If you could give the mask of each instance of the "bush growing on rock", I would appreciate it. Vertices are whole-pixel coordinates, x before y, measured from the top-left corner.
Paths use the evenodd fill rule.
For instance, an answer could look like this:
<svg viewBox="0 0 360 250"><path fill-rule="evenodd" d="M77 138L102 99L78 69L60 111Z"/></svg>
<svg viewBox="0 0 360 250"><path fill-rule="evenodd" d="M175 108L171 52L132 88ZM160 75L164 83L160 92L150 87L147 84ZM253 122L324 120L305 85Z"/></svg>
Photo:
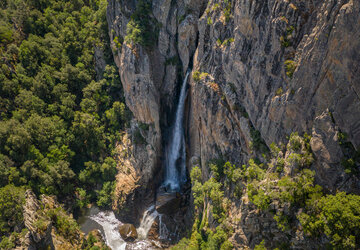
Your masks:
<svg viewBox="0 0 360 250"><path fill-rule="evenodd" d="M265 242L263 239L260 243L255 246L254 250L266 250L265 243Z"/></svg>
<svg viewBox="0 0 360 250"><path fill-rule="evenodd" d="M158 34L158 25L157 20L151 17L151 1L145 0L140 0L137 4L135 12L133 13L129 22L127 25L127 34L124 40L128 43L132 42L136 44L140 44L146 48L150 48L157 42Z"/></svg>
<svg viewBox="0 0 360 250"><path fill-rule="evenodd" d="M296 68L297 67L296 62L295 62L291 60L287 60L283 63L285 64L286 74L289 78L292 78L294 72Z"/></svg>
<svg viewBox="0 0 360 250"><path fill-rule="evenodd" d="M80 230L78 225L76 221L68 215L67 214L63 208L59 207L56 207L58 208L50 209L46 212L48 217L51 218L52 221L57 230L58 233L67 239L71 240L72 241L78 238Z"/></svg>
<svg viewBox="0 0 360 250"><path fill-rule="evenodd" d="M8 237L2 237L2 239L0 243L0 249L9 250L11 250L15 248L17 242L21 239L23 239L28 232L28 229L24 228L26 229L22 229L22 230L20 233L16 232L12 232L10 236Z"/></svg>
<svg viewBox="0 0 360 250"><path fill-rule="evenodd" d="M247 185L247 191L249 199L252 203L258 207L263 210L265 210L269 207L271 200L270 201L270 196L267 194L265 192L260 185L258 186L254 182Z"/></svg>
<svg viewBox="0 0 360 250"><path fill-rule="evenodd" d="M200 80L200 72L198 71L194 71L192 74L193 79L195 82L199 82Z"/></svg>

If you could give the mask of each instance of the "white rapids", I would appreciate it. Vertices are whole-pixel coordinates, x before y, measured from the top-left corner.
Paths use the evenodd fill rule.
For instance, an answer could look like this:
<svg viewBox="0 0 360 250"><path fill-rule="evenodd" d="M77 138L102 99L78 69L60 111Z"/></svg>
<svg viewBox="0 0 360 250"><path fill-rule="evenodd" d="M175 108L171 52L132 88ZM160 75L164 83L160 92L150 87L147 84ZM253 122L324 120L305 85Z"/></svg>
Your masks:
<svg viewBox="0 0 360 250"><path fill-rule="evenodd" d="M142 240L147 238L147 235L152 225L155 220L159 215L159 214L156 210L154 205L153 205L146 210L144 214L141 222L139 228L137 228L138 237L141 241Z"/></svg>
<svg viewBox="0 0 360 250"><path fill-rule="evenodd" d="M105 242L112 250L123 250L128 249L135 250L150 249L154 249L154 245L158 245L158 242L147 240L147 236L150 229L153 223L157 217L162 216L156 210L154 204L145 211L139 227L137 229L138 235L138 239L132 243L128 243L123 240L119 232L119 226L123 225L123 223L117 219L112 211L101 211L97 208L90 209L90 214L85 218L87 218L83 225L87 224L91 221L95 222L101 227L101 231L103 235ZM165 237L160 233L160 239L163 239ZM164 232L164 226L160 226Z"/></svg>
<svg viewBox="0 0 360 250"><path fill-rule="evenodd" d="M122 224L119 220L117 220L113 212L111 211L100 211L100 212L94 215L89 216L90 219L93 220L102 226L105 236L104 234L106 244L112 249L115 250L125 250L126 248L126 242L122 239L118 230L119 225L123 225Z"/></svg>

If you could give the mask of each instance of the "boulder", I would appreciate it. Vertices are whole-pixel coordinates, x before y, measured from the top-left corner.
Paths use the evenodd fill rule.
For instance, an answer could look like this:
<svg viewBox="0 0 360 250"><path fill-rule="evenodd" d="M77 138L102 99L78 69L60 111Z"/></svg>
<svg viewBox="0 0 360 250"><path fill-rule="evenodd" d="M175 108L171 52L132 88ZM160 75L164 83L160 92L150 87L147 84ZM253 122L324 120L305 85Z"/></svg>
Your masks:
<svg viewBox="0 0 360 250"><path fill-rule="evenodd" d="M181 197L180 193L176 192L170 193L163 192L165 193L160 193L157 195L156 204L156 210L161 214L171 214L177 211L180 205L181 201Z"/></svg>
<svg viewBox="0 0 360 250"><path fill-rule="evenodd" d="M131 242L136 240L138 236L135 226L132 224L124 224L119 227L119 232L123 240Z"/></svg>

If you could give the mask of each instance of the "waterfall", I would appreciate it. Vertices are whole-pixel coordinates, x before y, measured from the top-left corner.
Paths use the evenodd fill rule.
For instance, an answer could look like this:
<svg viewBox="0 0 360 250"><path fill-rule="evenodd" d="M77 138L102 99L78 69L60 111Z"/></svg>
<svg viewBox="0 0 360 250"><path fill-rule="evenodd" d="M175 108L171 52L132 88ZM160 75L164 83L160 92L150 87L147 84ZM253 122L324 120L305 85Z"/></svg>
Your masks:
<svg viewBox="0 0 360 250"><path fill-rule="evenodd" d="M162 222L162 214L159 214L159 238L163 240L167 239L167 237L169 233L167 228L165 224L165 223Z"/></svg>
<svg viewBox="0 0 360 250"><path fill-rule="evenodd" d="M147 237L147 235L152 225L155 220L159 215L155 208L155 206L153 205L146 210L143 216L142 220L138 229L137 228L138 236L138 237L140 240L148 238Z"/></svg>
<svg viewBox="0 0 360 250"><path fill-rule="evenodd" d="M177 106L175 122L171 132L171 138L170 145L166 151L166 168L165 170L166 174L165 179L164 186L168 188L172 191L178 191L180 188L180 184L185 183L186 181L186 168L185 141L183 125L184 108L185 104L186 90L187 80L191 70L188 70L182 85L178 106ZM181 165L178 169L177 165Z"/></svg>

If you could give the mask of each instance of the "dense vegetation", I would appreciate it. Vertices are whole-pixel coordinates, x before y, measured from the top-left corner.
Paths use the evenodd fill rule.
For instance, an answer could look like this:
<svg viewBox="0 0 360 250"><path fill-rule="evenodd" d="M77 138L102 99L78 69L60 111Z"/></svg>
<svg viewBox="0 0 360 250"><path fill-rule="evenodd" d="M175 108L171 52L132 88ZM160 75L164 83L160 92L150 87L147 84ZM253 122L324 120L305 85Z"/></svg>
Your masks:
<svg viewBox="0 0 360 250"><path fill-rule="evenodd" d="M270 146L271 151L263 163L256 159L250 159L248 164L238 167L230 163L219 160L208 163L208 167L211 171L211 176L206 182L202 181L202 170L198 167L194 167L191 172L192 190L195 208L195 219L190 237L182 239L173 249L232 249L232 244L228 239L232 233L232 227L230 223L228 214L231 203L241 199L249 206L254 205L264 213L270 214L276 222L279 229L290 236L293 229L298 227L298 221L306 235L314 238L326 236L329 241L329 248L340 249L355 249L360 243L360 196L339 192L335 194L325 194L321 187L314 184L314 178L315 172L308 169L314 160L309 143L310 137L306 135L302 137L294 133L290 136L288 144L279 146L274 144ZM270 242L282 249L289 249L290 242ZM257 245L254 249L266 249L266 239ZM250 203L246 202L247 197Z"/></svg>
<svg viewBox="0 0 360 250"><path fill-rule="evenodd" d="M0 237L12 231L17 221L21 221L20 202L13 206L14 199L21 202L25 188L30 188L37 194L54 194L61 200L79 200L75 203L80 207L86 206L89 202L96 202L101 206L108 206L111 201L111 193L116 172L114 147L129 119L129 114L123 100L120 80L113 62L107 30L106 15L107 0L70 1L60 0L41 1L27 0L3 0L0 4L0 114L0 172L1 228Z"/></svg>

